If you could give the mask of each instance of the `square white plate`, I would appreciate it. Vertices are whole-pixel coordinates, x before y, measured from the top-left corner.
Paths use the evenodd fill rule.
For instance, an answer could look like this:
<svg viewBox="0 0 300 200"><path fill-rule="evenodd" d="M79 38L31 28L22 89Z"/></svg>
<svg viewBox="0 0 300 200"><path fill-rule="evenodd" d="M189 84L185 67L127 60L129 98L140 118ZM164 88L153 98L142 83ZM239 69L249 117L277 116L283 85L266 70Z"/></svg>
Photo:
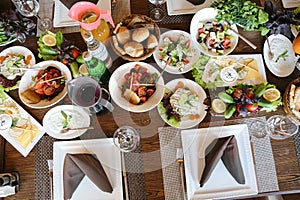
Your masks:
<svg viewBox="0 0 300 200"><path fill-rule="evenodd" d="M258 193L257 184L254 166L247 125L244 124L240 125L236 125L186 130L181 131L182 143L184 154L185 176L186 176L187 192L188 199L201 199L230 198L248 195L253 195ZM239 154L245 178L245 184L238 184L228 171L221 160L218 163L207 182L205 183L203 187L200 187L199 183L205 164L205 149L213 140L217 138L229 136L230 135L234 135L237 141L239 152Z"/></svg>
<svg viewBox="0 0 300 200"><path fill-rule="evenodd" d="M53 26L56 27L62 27L75 26L79 26L79 23L69 17L68 14L69 9L59 0L53 0L55 1L54 6L54 13ZM111 10L111 0L99 0L97 4L100 9L103 10Z"/></svg>
<svg viewBox="0 0 300 200"><path fill-rule="evenodd" d="M37 135L27 147L28 148L24 148L19 142L17 142L15 138L11 137L9 133L9 129L4 130L0 130L0 135L1 135L15 148L25 157L27 156L41 138L45 133L45 131L42 125L25 110L15 101L7 94L4 91L3 93L5 94L6 98L15 103L19 112L21 117L27 119L25 118L29 118L31 123L36 126L39 131L39 132Z"/></svg>
<svg viewBox="0 0 300 200"><path fill-rule="evenodd" d="M86 153L95 154L102 165L105 172L113 188L113 192L109 193L101 191L87 176L84 177L73 194L71 200L80 200L84 199L95 200L123 200L122 176L121 171L121 161L120 152L114 144L112 138L107 138L103 139L84 140L68 141L62 141L54 143L53 156L53 173L54 200L63 200L64 193L63 190L63 170L64 160L67 153L73 154L80 153Z"/></svg>
<svg viewBox="0 0 300 200"><path fill-rule="evenodd" d="M191 14L195 13L201 9L204 8L210 7L211 2L213 2L213 0L206 0L203 4L199 5L196 6L186 0L167 0L167 7L168 15L176 15Z"/></svg>

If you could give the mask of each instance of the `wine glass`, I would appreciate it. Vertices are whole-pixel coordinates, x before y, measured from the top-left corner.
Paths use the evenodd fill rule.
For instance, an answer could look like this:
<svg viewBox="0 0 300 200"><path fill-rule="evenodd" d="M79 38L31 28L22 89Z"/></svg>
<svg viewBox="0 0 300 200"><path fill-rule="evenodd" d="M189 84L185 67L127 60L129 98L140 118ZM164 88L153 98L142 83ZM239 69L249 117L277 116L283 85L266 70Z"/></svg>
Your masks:
<svg viewBox="0 0 300 200"><path fill-rule="evenodd" d="M152 9L150 12L150 16L155 22L159 22L162 21L162 20L165 16L165 14L163 10L158 7L158 5L161 5L165 3L167 1L165 0L150 0L148 1L156 6L156 8Z"/></svg>
<svg viewBox="0 0 300 200"><path fill-rule="evenodd" d="M121 127L120 127L114 132L113 139L115 145L123 152L130 152L136 149L136 148L139 144L140 140L139 132L138 134L137 130L130 126L123 126Z"/></svg>
<svg viewBox="0 0 300 200"><path fill-rule="evenodd" d="M21 14L26 17L30 17L35 16L39 19L40 23L38 24L38 28L42 31L43 31L51 29L52 25L51 19L47 18L41 18L38 14L40 7L39 3L35 0L11 0L14 4L17 9L20 13Z"/></svg>

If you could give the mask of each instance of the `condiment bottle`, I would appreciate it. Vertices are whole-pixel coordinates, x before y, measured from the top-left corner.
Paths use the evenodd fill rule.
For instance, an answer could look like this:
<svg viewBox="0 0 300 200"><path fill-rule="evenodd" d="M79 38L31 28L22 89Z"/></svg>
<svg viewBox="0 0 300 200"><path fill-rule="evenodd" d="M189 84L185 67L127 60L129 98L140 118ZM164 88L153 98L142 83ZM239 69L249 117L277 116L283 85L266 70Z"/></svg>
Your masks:
<svg viewBox="0 0 300 200"><path fill-rule="evenodd" d="M111 74L107 68L106 68L105 64L102 60L97 58L93 56L88 51L84 51L82 55L83 59L84 59L87 66L87 70L88 70L90 76L99 82L106 84L108 83L110 78Z"/></svg>

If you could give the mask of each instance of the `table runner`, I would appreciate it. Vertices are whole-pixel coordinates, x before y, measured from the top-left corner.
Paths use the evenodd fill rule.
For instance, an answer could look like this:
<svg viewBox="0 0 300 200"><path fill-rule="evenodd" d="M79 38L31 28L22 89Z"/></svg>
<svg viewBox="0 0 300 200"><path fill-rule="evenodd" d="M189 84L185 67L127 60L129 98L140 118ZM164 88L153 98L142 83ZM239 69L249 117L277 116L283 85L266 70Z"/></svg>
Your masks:
<svg viewBox="0 0 300 200"><path fill-rule="evenodd" d="M169 127L163 127L159 129L159 136L161 153L162 167L164 184L165 200L171 200L182 199L182 192L181 180L180 176L179 165L176 161L176 152L177 148L182 148L181 141L180 129ZM251 138L251 142L252 144L256 170L258 187L258 192L261 193L274 191L278 191L279 189L274 160L272 149L269 136L264 137L266 138ZM255 118L250 118L233 120L229 120L217 122L201 123L199 128L203 128L211 126L218 126L238 124L247 124L250 135L251 133L249 127L254 120L266 120L266 117L259 117Z"/></svg>
<svg viewBox="0 0 300 200"><path fill-rule="evenodd" d="M298 160L298 164L300 167L300 131L299 129L298 134L296 134L293 136L295 147Z"/></svg>
<svg viewBox="0 0 300 200"><path fill-rule="evenodd" d="M50 199L49 169L48 168L47 160L53 160L53 142L56 140L46 134L45 134L39 142L34 149L35 153L35 199L37 200L46 199ZM131 153L125 153L124 155L125 161L125 165L127 173L128 191L130 200L142 200L146 198L145 189L144 173L138 173L143 171L143 163L141 151L141 145L136 150ZM125 197L125 191L123 196Z"/></svg>

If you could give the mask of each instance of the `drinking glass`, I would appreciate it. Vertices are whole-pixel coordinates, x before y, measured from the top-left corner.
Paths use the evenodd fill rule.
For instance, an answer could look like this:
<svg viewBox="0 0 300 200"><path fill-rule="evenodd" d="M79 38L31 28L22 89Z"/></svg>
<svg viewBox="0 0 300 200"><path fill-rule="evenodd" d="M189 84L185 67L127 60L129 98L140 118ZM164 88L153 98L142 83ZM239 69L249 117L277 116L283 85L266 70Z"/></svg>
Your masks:
<svg viewBox="0 0 300 200"><path fill-rule="evenodd" d="M52 25L51 19L47 18L41 18L38 14L40 7L39 2L38 4L37 0L11 0L14 4L16 8L20 13L21 14L26 17L30 17L34 16L38 18L40 22L37 27L42 31L48 30L51 29Z"/></svg>
<svg viewBox="0 0 300 200"><path fill-rule="evenodd" d="M288 116L280 115L274 115L267 120L266 129L271 138L278 140L282 140L290 137L298 133L299 127L297 121L296 121L292 118Z"/></svg>
<svg viewBox="0 0 300 200"><path fill-rule="evenodd" d="M120 127L114 132L113 139L115 145L123 152L130 152L134 150L139 145L140 139L139 132L138 134L137 130L130 126L124 126Z"/></svg>
<svg viewBox="0 0 300 200"><path fill-rule="evenodd" d="M266 121L264 120L256 120L252 122L250 126L250 134L251 132L250 136L253 136L257 138L263 138L267 135L266 126Z"/></svg>
<svg viewBox="0 0 300 200"><path fill-rule="evenodd" d="M156 6L156 8L152 9L150 12L150 17L156 22L160 22L165 16L165 14L163 10L158 7L158 6L163 4L167 1L165 0L150 0L148 1Z"/></svg>

